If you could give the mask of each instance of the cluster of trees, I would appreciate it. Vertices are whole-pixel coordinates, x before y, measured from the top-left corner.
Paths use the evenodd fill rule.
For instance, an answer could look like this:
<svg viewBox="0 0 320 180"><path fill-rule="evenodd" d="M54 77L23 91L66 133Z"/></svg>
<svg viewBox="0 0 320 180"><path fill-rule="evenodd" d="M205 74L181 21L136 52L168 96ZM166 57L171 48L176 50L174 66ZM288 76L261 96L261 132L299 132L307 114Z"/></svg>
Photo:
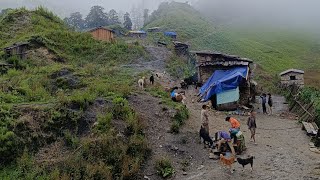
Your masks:
<svg viewBox="0 0 320 180"><path fill-rule="evenodd" d="M97 27L102 26L119 25L123 24L123 25L126 29L131 30L132 28L132 22L129 13L125 13L123 16L123 20L121 20L119 16L121 15L115 11L117 10L111 9L108 13L104 12L104 8L100 6L92 6L89 13L84 19L83 16L80 12L76 12L71 14L70 17L67 17L64 19L65 23L74 28L78 30L88 29Z"/></svg>
<svg viewBox="0 0 320 180"><path fill-rule="evenodd" d="M90 29L93 28L97 27L102 26L121 25L122 26L128 30L137 29L141 28L146 21L147 21L148 17L149 10L145 9L143 12L136 8L133 8L131 13L132 17L127 11L125 14L121 13L117 13L117 11L113 9L112 8L109 12L105 12L103 7L99 6L93 6L90 10L89 14L84 18L82 14L80 12L76 12L71 14L70 17L67 17L64 19L65 23L74 28L78 30Z"/></svg>

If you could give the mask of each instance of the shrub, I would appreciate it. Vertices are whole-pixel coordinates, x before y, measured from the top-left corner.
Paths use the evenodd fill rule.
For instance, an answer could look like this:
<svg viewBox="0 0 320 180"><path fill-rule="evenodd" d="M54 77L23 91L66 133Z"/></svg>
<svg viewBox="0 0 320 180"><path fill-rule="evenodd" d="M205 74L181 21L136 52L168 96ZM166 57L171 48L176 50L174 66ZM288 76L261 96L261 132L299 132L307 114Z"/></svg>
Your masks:
<svg viewBox="0 0 320 180"><path fill-rule="evenodd" d="M112 111L113 117L114 119L118 119L125 120L126 116L131 112L131 108L129 107L128 102L127 100L121 97L117 97L113 99L113 107Z"/></svg>
<svg viewBox="0 0 320 180"><path fill-rule="evenodd" d="M97 125L95 126L95 130L99 133L107 133L111 127L111 121L113 116L112 113L107 113L104 115L98 115Z"/></svg>
<svg viewBox="0 0 320 180"><path fill-rule="evenodd" d="M158 175L164 178L167 178L172 176L175 172L175 171L172 165L171 164L170 160L166 158L163 158L156 161L156 168Z"/></svg>

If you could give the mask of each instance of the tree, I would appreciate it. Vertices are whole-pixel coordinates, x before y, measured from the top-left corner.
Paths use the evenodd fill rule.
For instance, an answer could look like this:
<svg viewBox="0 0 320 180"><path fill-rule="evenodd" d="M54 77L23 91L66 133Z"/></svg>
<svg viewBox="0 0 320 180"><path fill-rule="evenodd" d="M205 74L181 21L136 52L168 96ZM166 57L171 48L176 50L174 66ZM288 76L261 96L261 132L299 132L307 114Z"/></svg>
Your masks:
<svg viewBox="0 0 320 180"><path fill-rule="evenodd" d="M104 8L100 6L93 6L90 11L85 20L86 26L88 28L93 28L101 26L105 26L109 25L108 14L106 13L104 13Z"/></svg>
<svg viewBox="0 0 320 180"><path fill-rule="evenodd" d="M113 9L111 10L110 10L108 14L109 22L110 25L119 24L120 24L118 13Z"/></svg>
<svg viewBox="0 0 320 180"><path fill-rule="evenodd" d="M148 21L149 17L149 9L144 9L143 19L144 21L144 25L146 25Z"/></svg>
<svg viewBox="0 0 320 180"><path fill-rule="evenodd" d="M82 17L82 14L79 12L74 12L76 13L72 13L69 18L66 18L64 19L65 23L69 25L69 26L74 28L80 30L84 28L85 28L85 23Z"/></svg>
<svg viewBox="0 0 320 180"><path fill-rule="evenodd" d="M130 15L127 11L124 15L124 23L123 24L126 29L131 30L132 30L132 22L130 16Z"/></svg>

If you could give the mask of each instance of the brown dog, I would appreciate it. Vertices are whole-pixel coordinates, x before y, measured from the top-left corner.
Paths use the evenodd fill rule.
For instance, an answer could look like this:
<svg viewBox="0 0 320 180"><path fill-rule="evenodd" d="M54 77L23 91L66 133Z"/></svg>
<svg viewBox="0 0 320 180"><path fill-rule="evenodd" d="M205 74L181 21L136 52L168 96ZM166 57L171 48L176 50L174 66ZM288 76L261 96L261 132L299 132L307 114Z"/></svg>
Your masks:
<svg viewBox="0 0 320 180"><path fill-rule="evenodd" d="M233 155L231 158L227 158L222 155L224 154L220 154L220 163L225 166L229 167L230 172L233 173L232 169L232 165L235 161L235 157Z"/></svg>

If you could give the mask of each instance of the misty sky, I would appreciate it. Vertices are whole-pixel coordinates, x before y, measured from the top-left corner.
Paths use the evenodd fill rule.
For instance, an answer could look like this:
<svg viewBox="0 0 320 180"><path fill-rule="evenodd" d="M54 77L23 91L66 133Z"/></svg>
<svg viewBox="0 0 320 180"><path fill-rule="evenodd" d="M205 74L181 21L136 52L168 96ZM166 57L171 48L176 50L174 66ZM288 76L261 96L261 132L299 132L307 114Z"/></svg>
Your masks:
<svg viewBox="0 0 320 180"><path fill-rule="evenodd" d="M98 5L103 6L107 10L114 9L120 11L126 12L126 11L130 12L133 6L143 8L147 8L151 10L155 10L161 2L166 1L172 1L170 0L0 0L0 9L12 7L14 8L17 7L25 6L29 8L33 8L40 5L43 5L54 11L60 15L63 16L69 15L72 12L78 11L84 14L87 14L91 6ZM175 0L181 2L186 2L186 0ZM190 2L195 0L189 0Z"/></svg>
<svg viewBox="0 0 320 180"><path fill-rule="evenodd" d="M296 27L316 27L320 30L320 0L175 0L181 2L189 2L200 11L216 21L221 21L225 24L227 23L234 24L238 23L242 24L253 23L269 23L277 25L286 25ZM70 13L78 11L85 15L87 14L90 8L95 5L102 5L108 12L110 9L114 9L120 12L130 12L133 6L138 7L141 9L146 8L152 10L156 9L160 2L167 1L172 1L170 0L0 0L0 9L12 7L12 8L24 6L31 8L42 5L47 7L62 17L69 16Z"/></svg>

